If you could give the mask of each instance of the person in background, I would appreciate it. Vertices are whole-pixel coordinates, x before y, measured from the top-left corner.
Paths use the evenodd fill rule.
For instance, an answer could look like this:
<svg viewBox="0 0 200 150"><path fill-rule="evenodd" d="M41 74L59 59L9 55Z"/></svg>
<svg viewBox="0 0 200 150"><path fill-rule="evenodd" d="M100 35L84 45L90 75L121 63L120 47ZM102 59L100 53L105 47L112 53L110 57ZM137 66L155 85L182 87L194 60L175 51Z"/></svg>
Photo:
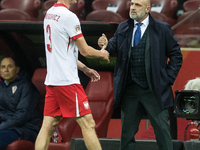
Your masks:
<svg viewBox="0 0 200 150"><path fill-rule="evenodd" d="M197 77L194 79L189 80L185 86L185 89L183 90L195 90L200 91L200 78L198 77Z"/></svg>
<svg viewBox="0 0 200 150"><path fill-rule="evenodd" d="M44 21L44 27L45 47L47 62L47 74L45 79L46 91L44 113L44 117L42 127L38 135L35 145L35 150L47 150L49 145L50 139L59 122L62 117L74 118L81 128L81 129L85 144L88 150L102 150L101 146L95 131L95 122L93 118L86 94L80 82L78 75L78 69L82 71L91 78L95 81L100 79L99 74L94 70L87 67L82 63L78 59L78 52L85 57L94 58L100 58L105 60L109 62L109 54L104 47L100 50L97 50L87 45L82 33L80 24L79 20L76 15L69 10L70 5L76 3L76 0L58 0L47 12Z"/></svg>
<svg viewBox="0 0 200 150"><path fill-rule="evenodd" d="M14 141L20 139L24 140L28 140L34 143L40 128L42 119L42 115L39 109L38 105L40 100L40 96L39 92L32 82L31 82L30 78L26 72L21 70L20 69L18 61L15 57L3 57L0 64L0 72L1 76L0 81L0 149L4 148Z"/></svg>
<svg viewBox="0 0 200 150"><path fill-rule="evenodd" d="M122 123L121 138L121 150L135 150L136 146L135 138L134 137L138 130L140 122L144 113L148 113L147 114L155 133L158 146L160 150L173 150L172 139L170 133L170 126L168 121L169 117L168 108L173 106L173 95L171 87L173 84L177 76L182 64L182 55L180 49L180 47L175 38L169 24L152 18L150 14L150 0L131 0L130 7L130 19L127 20L119 24L114 36L108 41L104 33L99 39L97 44L101 47L106 46L106 49L110 54L117 53L117 58L114 73L114 98L115 100L114 107L121 106L121 119Z"/></svg>
<svg viewBox="0 0 200 150"><path fill-rule="evenodd" d="M192 90L199 91L200 93L200 77L195 77L197 78L193 79L188 80L188 81L185 86L184 90ZM198 128L200 124L200 121L198 120L194 120L194 123L196 126ZM198 131L200 130L196 129L197 132L200 132Z"/></svg>

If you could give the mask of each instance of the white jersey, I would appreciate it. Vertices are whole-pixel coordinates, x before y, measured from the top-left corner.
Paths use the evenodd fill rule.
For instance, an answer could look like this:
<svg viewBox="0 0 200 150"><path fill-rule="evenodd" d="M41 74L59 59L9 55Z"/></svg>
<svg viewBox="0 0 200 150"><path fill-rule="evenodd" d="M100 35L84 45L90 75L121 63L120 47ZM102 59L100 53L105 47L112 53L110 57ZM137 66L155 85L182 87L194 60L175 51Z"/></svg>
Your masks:
<svg viewBox="0 0 200 150"><path fill-rule="evenodd" d="M80 84L80 81L78 75L77 63L78 59L78 49L73 40L74 40L82 36L83 36L81 30L80 23L76 15L70 11L69 10L65 5L55 3L47 12L44 21L44 29L45 43L45 47L47 63L47 73L45 81L45 85L50 85L61 86L75 84Z"/></svg>

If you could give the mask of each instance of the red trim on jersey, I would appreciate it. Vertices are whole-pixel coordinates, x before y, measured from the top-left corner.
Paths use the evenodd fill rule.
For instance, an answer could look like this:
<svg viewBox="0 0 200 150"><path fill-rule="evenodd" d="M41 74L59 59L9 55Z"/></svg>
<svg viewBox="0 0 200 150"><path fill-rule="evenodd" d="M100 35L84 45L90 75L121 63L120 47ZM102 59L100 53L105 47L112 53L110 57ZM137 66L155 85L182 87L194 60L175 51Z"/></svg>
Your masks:
<svg viewBox="0 0 200 150"><path fill-rule="evenodd" d="M82 32L81 34L75 35L77 36L72 37L72 41L73 40L77 39L83 36Z"/></svg>
<svg viewBox="0 0 200 150"><path fill-rule="evenodd" d="M70 42L71 42L71 38L69 37L68 48L67 46L67 51L68 53Z"/></svg>
<svg viewBox="0 0 200 150"><path fill-rule="evenodd" d="M65 5L60 3L56 3L52 6L57 7L66 7L67 9L69 8Z"/></svg>

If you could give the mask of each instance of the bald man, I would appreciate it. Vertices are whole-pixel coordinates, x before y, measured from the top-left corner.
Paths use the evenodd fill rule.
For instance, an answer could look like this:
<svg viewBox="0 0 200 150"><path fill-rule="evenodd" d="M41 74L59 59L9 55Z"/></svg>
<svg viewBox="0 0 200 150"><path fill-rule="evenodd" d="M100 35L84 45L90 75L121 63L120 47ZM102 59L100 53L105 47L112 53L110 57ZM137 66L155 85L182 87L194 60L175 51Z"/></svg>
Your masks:
<svg viewBox="0 0 200 150"><path fill-rule="evenodd" d="M28 140L34 143L36 139L38 133L40 129L42 118L41 112L39 110L40 96L39 92L30 79L29 75L25 71L21 70L20 71L19 60L14 57L4 56L0 63L0 76L1 74L0 81L0 149L4 149L7 146L14 141L19 139L24 140Z"/></svg>
<svg viewBox="0 0 200 150"><path fill-rule="evenodd" d="M172 150L173 148L170 132L170 127L168 121L169 117L168 108L173 106L173 95L171 87L173 84L177 76L182 63L182 56L179 45L176 40L170 27L169 24L153 19L150 14L150 0L131 0L130 11L130 19L120 23L113 37L108 41L104 34L99 38L98 43L100 47L106 46L106 50L111 54L118 52L114 75L114 89L115 107L121 107L122 132L121 135L121 150L134 150L136 146L135 138L134 137L138 130L139 124L144 113L147 113L156 135L156 139L160 150Z"/></svg>

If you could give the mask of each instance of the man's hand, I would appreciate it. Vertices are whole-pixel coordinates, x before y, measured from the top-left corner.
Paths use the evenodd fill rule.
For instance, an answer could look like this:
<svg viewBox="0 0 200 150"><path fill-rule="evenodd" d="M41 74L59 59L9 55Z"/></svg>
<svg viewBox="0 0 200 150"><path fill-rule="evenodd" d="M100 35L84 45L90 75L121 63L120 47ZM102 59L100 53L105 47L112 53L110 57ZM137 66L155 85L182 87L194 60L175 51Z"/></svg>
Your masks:
<svg viewBox="0 0 200 150"><path fill-rule="evenodd" d="M104 45L101 50L101 51L103 55L102 59L107 60L108 63L110 63L109 56L108 50L107 52L105 49L106 46Z"/></svg>
<svg viewBox="0 0 200 150"><path fill-rule="evenodd" d="M98 72L93 69L87 68L84 72L87 76L91 78L91 82L95 82L99 80L100 80L100 76Z"/></svg>
<svg viewBox="0 0 200 150"><path fill-rule="evenodd" d="M99 47L103 48L102 47L104 46L107 47L108 41L108 40L105 34L101 34L103 35L98 39L98 43Z"/></svg>
<svg viewBox="0 0 200 150"><path fill-rule="evenodd" d="M84 71L84 74L91 78L91 81L94 82L100 80L100 76L98 72L93 69L89 68L82 63L82 62L78 60L77 63L78 69L82 71L83 73Z"/></svg>

